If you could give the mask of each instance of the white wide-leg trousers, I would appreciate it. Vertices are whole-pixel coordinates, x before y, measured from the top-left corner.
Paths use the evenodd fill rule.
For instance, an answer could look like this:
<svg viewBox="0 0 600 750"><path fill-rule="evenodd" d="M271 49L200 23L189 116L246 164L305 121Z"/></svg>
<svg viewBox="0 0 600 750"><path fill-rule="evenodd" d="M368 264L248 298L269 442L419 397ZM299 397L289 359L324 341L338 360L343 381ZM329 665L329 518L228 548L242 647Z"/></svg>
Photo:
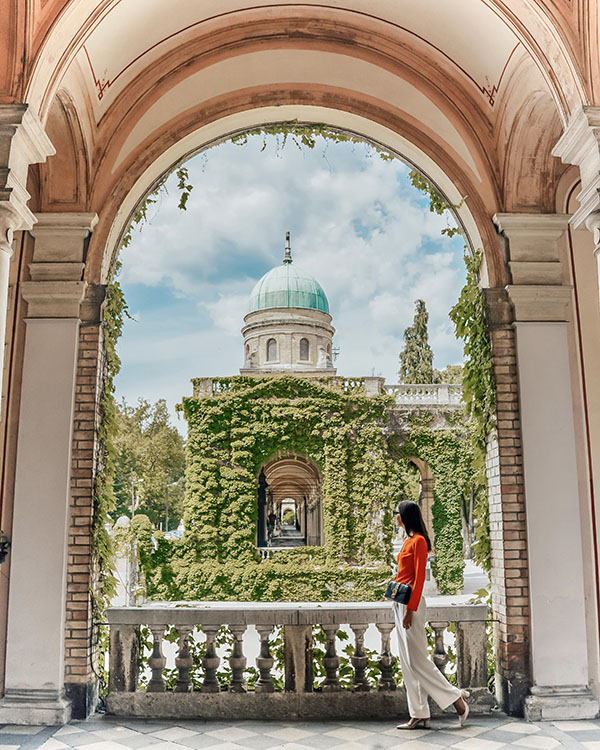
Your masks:
<svg viewBox="0 0 600 750"><path fill-rule="evenodd" d="M399 648L399 659L407 694L409 714L411 718L430 718L430 713L427 696L431 696L441 708L445 709L461 697L461 691L449 683L429 657L425 630L427 605L422 595L417 611L413 612L412 625L407 631L402 624L407 605L392 602L395 617Z"/></svg>

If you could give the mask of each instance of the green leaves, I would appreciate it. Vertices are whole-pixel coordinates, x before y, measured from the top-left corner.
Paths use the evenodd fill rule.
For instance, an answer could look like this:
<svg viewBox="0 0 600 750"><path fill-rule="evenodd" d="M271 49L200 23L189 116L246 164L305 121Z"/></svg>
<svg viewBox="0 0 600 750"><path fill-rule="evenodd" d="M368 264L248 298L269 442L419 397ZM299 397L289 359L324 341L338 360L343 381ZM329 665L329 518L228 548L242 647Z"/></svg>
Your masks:
<svg viewBox="0 0 600 750"><path fill-rule="evenodd" d="M404 332L404 348L400 355L400 369L398 374L400 383L429 384L433 382L433 354L428 341L428 314L424 300L417 299L415 303L416 309L412 326L406 328Z"/></svg>

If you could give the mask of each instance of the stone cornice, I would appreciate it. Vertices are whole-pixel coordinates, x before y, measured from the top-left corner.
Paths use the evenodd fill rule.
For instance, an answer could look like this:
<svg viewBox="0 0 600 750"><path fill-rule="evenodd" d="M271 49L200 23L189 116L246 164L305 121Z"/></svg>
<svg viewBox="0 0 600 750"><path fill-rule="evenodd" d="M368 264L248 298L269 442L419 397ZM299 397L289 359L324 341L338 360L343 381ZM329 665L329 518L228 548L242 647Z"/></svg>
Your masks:
<svg viewBox="0 0 600 750"><path fill-rule="evenodd" d="M81 304L84 298L87 284L83 281L27 281L21 283L21 293L23 298L28 304L27 318L78 318Z"/></svg>
<svg viewBox="0 0 600 750"><path fill-rule="evenodd" d="M580 207L573 215L571 222L575 228L581 227L591 213L600 209L600 107L584 106L576 111L564 132L552 151L553 155L560 158L564 163L578 166L580 170L582 186L581 191L577 197Z"/></svg>
<svg viewBox="0 0 600 750"><path fill-rule="evenodd" d="M13 231L31 228L35 222L35 218L27 206L30 196L26 189L28 170L31 164L45 161L48 156L53 155L55 151L39 120L28 105L24 104L0 105L0 212L4 213L4 224L9 216L13 226L9 227ZM6 251L7 238L0 236L0 244Z"/></svg>

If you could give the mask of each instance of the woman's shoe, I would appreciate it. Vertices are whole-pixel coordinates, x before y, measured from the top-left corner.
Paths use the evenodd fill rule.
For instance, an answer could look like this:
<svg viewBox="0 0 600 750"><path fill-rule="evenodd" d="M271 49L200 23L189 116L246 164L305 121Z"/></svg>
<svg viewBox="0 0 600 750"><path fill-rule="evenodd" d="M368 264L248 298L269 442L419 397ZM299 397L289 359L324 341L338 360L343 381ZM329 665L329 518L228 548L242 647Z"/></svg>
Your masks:
<svg viewBox="0 0 600 750"><path fill-rule="evenodd" d="M430 718L412 718L406 723L397 725L396 729L405 730L410 730L417 729L421 723L423 729L430 729Z"/></svg>
<svg viewBox="0 0 600 750"><path fill-rule="evenodd" d="M467 691L462 689L461 694L465 708L464 712L462 714L458 714L459 723L460 727L464 726L469 714L470 710L469 706L466 700L471 694Z"/></svg>

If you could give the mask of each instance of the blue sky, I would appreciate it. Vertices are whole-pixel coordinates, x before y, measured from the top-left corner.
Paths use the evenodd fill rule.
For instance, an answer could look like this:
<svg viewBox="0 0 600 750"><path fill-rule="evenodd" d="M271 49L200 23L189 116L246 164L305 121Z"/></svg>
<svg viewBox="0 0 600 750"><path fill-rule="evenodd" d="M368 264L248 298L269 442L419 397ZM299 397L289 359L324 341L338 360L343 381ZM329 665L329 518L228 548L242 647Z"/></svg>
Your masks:
<svg viewBox="0 0 600 750"><path fill-rule="evenodd" d="M315 150L299 149L291 142L279 150L275 138L269 138L264 152L262 137L254 136L243 146L226 142L187 162L193 188L185 213L177 208L178 195L173 177L167 184L167 191L149 211L150 222L134 233L132 244L122 252L123 267L120 278L133 319L126 322L119 348L123 368L117 379L117 395L133 403L140 396L152 401L165 397L171 409L190 389L191 377L237 374L243 358L241 330L249 294L257 279L282 260L285 232L291 231L294 262L314 275L327 294L335 328L334 344L341 349L336 365L340 374L351 376L382 374L388 383L396 383L403 331L412 322L416 298L424 299L430 314L429 334L437 368L462 361L462 344L456 341L448 314L464 283L463 242L460 236L450 239L439 234L449 219L429 213L426 199L409 184L407 167L398 160L384 161L362 144L334 144L318 139Z"/></svg>

